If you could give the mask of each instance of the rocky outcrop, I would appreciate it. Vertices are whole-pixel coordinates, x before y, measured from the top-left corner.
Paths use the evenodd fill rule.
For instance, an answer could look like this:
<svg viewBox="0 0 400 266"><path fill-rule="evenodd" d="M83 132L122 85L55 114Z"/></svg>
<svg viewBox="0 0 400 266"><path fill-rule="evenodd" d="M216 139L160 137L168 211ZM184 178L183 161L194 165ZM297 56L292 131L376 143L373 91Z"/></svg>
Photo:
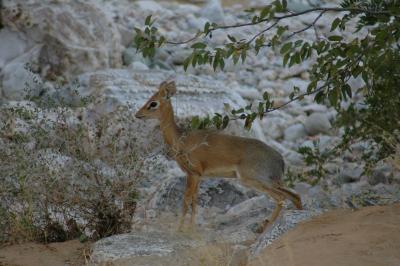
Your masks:
<svg viewBox="0 0 400 266"><path fill-rule="evenodd" d="M2 85L5 91L4 97L10 99L18 99L15 94L8 92L22 90L21 84L13 82L8 76L12 75L16 71L15 67L5 66L9 63L17 65L19 73L23 71L21 67L27 63L32 65L32 70L48 80L57 81L61 78L67 81L72 79L78 74L99 69L121 66L122 62L121 56L122 52L121 37L119 32L109 16L91 1L66 1L61 4L50 1L16 1L8 4L2 9L3 21L5 28L0 31L2 42L2 47L0 55L0 67L6 80ZM14 78L28 80L20 74ZM24 56L20 56L29 53L29 60ZM40 46L39 50L32 48Z"/></svg>

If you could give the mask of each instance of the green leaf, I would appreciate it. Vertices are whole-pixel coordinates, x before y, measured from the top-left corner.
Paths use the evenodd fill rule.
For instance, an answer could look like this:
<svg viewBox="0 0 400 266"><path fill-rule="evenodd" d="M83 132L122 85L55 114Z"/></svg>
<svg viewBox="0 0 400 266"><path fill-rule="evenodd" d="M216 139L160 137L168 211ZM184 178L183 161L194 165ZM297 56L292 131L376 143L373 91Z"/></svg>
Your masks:
<svg viewBox="0 0 400 266"><path fill-rule="evenodd" d="M325 99L325 95L324 91L320 91L315 95L314 100L318 103L323 103L321 102Z"/></svg>
<svg viewBox="0 0 400 266"><path fill-rule="evenodd" d="M264 113L264 103L262 102L260 102L258 106L258 111L259 115Z"/></svg>
<svg viewBox="0 0 400 266"><path fill-rule="evenodd" d="M269 101L270 100L270 96L268 92L266 90L263 94L263 97L264 101Z"/></svg>
<svg viewBox="0 0 400 266"><path fill-rule="evenodd" d="M225 129L227 126L229 122L229 117L225 115L223 119L222 125L222 129Z"/></svg>
<svg viewBox="0 0 400 266"><path fill-rule="evenodd" d="M252 129L251 128L252 123L251 118L250 116L247 116L245 120L245 128L248 130Z"/></svg>
<svg viewBox="0 0 400 266"><path fill-rule="evenodd" d="M194 129L198 129L200 125L201 122L199 116L194 116L191 121L191 128Z"/></svg>
<svg viewBox="0 0 400 266"><path fill-rule="evenodd" d="M281 54L285 54L291 50L292 46L292 42L287 42L289 43L285 43L282 47L280 51Z"/></svg>
<svg viewBox="0 0 400 266"><path fill-rule="evenodd" d="M328 98L331 105L332 106L336 106L338 102L338 90L339 89L335 88L331 90L330 90L328 94Z"/></svg>
<svg viewBox="0 0 400 266"><path fill-rule="evenodd" d="M189 65L191 61L192 57L193 56L190 56L186 58L183 63L184 71L186 72Z"/></svg>
<svg viewBox="0 0 400 266"><path fill-rule="evenodd" d="M243 11L249 13L253 13L257 10L254 8L248 8L250 9L246 9Z"/></svg>
<svg viewBox="0 0 400 266"><path fill-rule="evenodd" d="M329 36L328 39L331 41L338 42L344 39L343 38L342 36L335 35L331 35L333 36Z"/></svg>
<svg viewBox="0 0 400 266"><path fill-rule="evenodd" d="M313 91L313 89L314 91L317 85L317 80L312 80L309 84L307 88L307 93L309 93Z"/></svg>
<svg viewBox="0 0 400 266"><path fill-rule="evenodd" d="M345 84L345 90L347 94L349 97L350 99L352 96L352 92L351 88L349 84Z"/></svg>
<svg viewBox="0 0 400 266"><path fill-rule="evenodd" d="M276 11L279 12L284 11L284 10L283 6L279 0L277 0L272 3L275 4L276 7Z"/></svg>
<svg viewBox="0 0 400 266"><path fill-rule="evenodd" d="M277 26L277 35L281 36L287 29L288 31L288 26Z"/></svg>
<svg viewBox="0 0 400 266"><path fill-rule="evenodd" d="M260 17L259 19L261 20L268 16L269 12L270 12L271 6L267 6L261 10Z"/></svg>
<svg viewBox="0 0 400 266"><path fill-rule="evenodd" d="M165 41L166 40L164 36L162 36L159 38L158 47L161 47L162 45Z"/></svg>
<svg viewBox="0 0 400 266"><path fill-rule="evenodd" d="M221 70L223 70L225 65L224 59L222 58L221 58L219 63L220 65Z"/></svg>
<svg viewBox="0 0 400 266"><path fill-rule="evenodd" d="M246 50L242 50L241 56L242 62L243 63L244 63L247 55Z"/></svg>
<svg viewBox="0 0 400 266"><path fill-rule="evenodd" d="M303 40L298 40L294 43L294 47L300 47L303 42Z"/></svg>
<svg viewBox="0 0 400 266"><path fill-rule="evenodd" d="M287 7L287 0L282 0L282 5L283 9L285 9L286 11Z"/></svg>
<svg viewBox="0 0 400 266"><path fill-rule="evenodd" d="M341 21L341 19L339 18L337 18L332 22L330 31L332 32L333 31L336 29Z"/></svg>
<svg viewBox="0 0 400 266"><path fill-rule="evenodd" d="M151 19L152 15L150 15L146 17L145 21L145 25L150 25L151 23Z"/></svg>
<svg viewBox="0 0 400 266"><path fill-rule="evenodd" d="M231 42L238 42L235 40L237 39L232 36L228 34L227 36Z"/></svg>
<svg viewBox="0 0 400 266"><path fill-rule="evenodd" d="M290 57L290 53L286 53L283 59L283 66L286 66Z"/></svg>
<svg viewBox="0 0 400 266"><path fill-rule="evenodd" d="M194 44L191 46L191 48L196 49L203 49L207 47L207 46L206 44L201 42L198 42Z"/></svg>
<svg viewBox="0 0 400 266"><path fill-rule="evenodd" d="M203 32L206 34L208 34L210 27L210 23L208 22L206 22L204 26L204 28Z"/></svg>

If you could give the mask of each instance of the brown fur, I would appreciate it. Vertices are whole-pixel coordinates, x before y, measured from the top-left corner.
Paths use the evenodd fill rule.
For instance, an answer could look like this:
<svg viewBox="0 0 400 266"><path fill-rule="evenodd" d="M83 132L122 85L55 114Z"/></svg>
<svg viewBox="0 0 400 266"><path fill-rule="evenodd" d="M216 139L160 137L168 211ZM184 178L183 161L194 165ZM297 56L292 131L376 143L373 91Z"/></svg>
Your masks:
<svg viewBox="0 0 400 266"><path fill-rule="evenodd" d="M183 205L183 213L180 224L181 228L190 203L192 208L191 222L194 223L196 208L198 184L201 177L219 177L238 178L242 184L256 189L268 194L275 199L277 206L271 216L271 223L278 217L285 199L291 200L297 208L302 209L301 199L297 194L283 187L282 179L284 167L284 162L282 156L272 148L259 140L222 134L215 131L194 131L184 135L175 122L172 105L170 99L176 92L175 82L163 82L156 93L152 96L136 114L136 118L156 119L160 120L160 127L166 144L170 147L173 156L182 170L187 174L187 183Z"/></svg>

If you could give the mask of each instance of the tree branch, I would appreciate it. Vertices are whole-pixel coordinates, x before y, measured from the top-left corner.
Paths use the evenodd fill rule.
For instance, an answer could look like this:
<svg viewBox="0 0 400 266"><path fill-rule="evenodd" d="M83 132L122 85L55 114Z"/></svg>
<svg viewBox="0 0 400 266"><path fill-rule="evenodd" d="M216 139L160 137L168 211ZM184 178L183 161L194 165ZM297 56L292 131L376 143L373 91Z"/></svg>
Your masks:
<svg viewBox="0 0 400 266"><path fill-rule="evenodd" d="M314 26L317 22L322 16L326 11L322 11L311 24L307 25L308 26L300 30L294 32L285 38L285 40L287 40L291 38L297 34L298 34L307 30Z"/></svg>
<svg viewBox="0 0 400 266"><path fill-rule="evenodd" d="M347 12L360 13L364 13L372 15L387 15L392 14L388 11L382 11L368 10L357 8L329 8L317 7L306 10L300 12L287 14L282 16L276 16L272 19L277 21L273 24L274 26L280 21L288 18L295 17L314 12L321 11L320 15L317 17L317 21L325 12ZM167 44L177 45L182 44L186 44L191 42L199 38L203 34L206 36L211 33L217 30L221 30L228 29L243 27L256 25L271 21L270 19L262 19L256 22L241 23L231 25L221 26L217 26L209 29L208 33L199 32L193 37L187 40L176 42L170 41L166 41ZM268 28L257 35L253 40L263 33L272 28ZM316 20L315 22L311 25L315 24ZM307 30L307 28L303 30Z"/></svg>

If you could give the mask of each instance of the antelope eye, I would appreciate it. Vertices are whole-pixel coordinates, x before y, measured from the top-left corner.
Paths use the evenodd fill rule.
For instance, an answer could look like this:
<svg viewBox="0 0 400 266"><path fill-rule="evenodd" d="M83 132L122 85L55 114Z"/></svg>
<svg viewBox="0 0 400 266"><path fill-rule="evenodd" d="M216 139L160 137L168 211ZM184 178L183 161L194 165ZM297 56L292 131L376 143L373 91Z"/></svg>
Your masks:
<svg viewBox="0 0 400 266"><path fill-rule="evenodd" d="M159 103L155 101L154 101L150 103L148 109L152 109L157 107Z"/></svg>

